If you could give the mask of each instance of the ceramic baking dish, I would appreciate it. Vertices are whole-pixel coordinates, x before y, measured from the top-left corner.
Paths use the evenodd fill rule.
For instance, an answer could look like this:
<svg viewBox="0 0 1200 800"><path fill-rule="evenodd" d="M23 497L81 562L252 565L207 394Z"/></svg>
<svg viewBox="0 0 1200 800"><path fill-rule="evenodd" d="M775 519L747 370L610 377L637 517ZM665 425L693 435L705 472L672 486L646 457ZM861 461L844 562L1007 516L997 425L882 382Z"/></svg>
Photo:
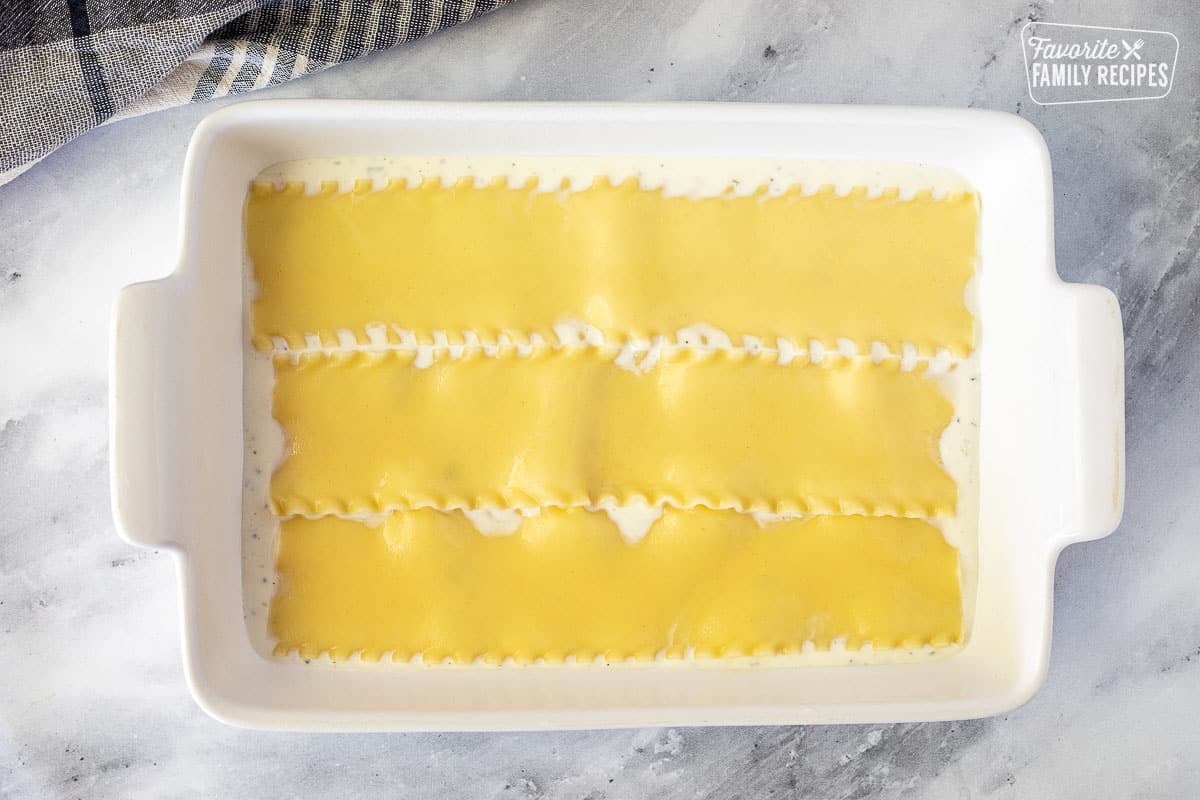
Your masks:
<svg viewBox="0 0 1200 800"><path fill-rule="evenodd" d="M1050 163L1044 142L1031 124L1008 114L962 110L697 104L425 104L324 101L272 101L239 104L212 114L195 131L184 167L180 261L170 277L125 288L115 309L111 385L112 493L117 528L133 544L170 550L178 564L186 677L198 702L217 719L251 727L330 730L509 729L685 724L877 722L975 717L1004 712L1028 699L1043 681L1049 653L1053 570L1063 546L1106 535L1117 526L1123 503L1123 345L1118 303L1106 288L1063 284L1055 274ZM962 650L923 662L840 666L800 666L784 661L507 667L402 665L380 669L325 668L263 657L251 644L244 619L241 572L243 433L242 209L250 178L276 162L316 156L381 154L751 157L912 162L954 169L979 191L981 205L979 315L983 332L979 459L978 573L972 633Z"/></svg>

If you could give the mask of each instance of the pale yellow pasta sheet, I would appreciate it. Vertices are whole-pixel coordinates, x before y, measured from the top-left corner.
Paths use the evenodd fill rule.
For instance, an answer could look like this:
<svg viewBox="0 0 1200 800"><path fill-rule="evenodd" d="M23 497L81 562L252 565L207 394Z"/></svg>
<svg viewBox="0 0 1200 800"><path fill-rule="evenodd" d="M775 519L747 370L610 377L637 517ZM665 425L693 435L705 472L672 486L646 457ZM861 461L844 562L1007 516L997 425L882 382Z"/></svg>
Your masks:
<svg viewBox="0 0 1200 800"><path fill-rule="evenodd" d="M600 177L586 190L547 192L534 187L509 188L503 178L481 187L469 178L447 186L434 178L412 187L399 180L378 191L362 180L354 191L339 192L332 182L310 196L301 184L255 184L246 209L247 246L260 291L251 315L256 345L266 347L278 336L297 346L308 332L331 344L342 329L365 341L368 324L394 325L428 341L435 331L478 331L486 337L503 330L551 335L554 324L572 319L593 325L618 342L630 336L673 335L682 328L705 322L730 334L834 345L840 337L865 349L878 340L896 352L907 342L928 355L943 347L960 356L973 347L974 327L964 296L974 269L978 210L975 194L962 192L935 199L927 191L905 200L894 189L872 198L861 188L839 197L829 186L809 195L796 188L781 194L691 198L642 189L632 180L616 185Z"/></svg>
<svg viewBox="0 0 1200 800"><path fill-rule="evenodd" d="M272 498L279 513L371 512L389 508L575 506L643 498L653 503L783 511L943 516L954 513L957 487L940 462L939 437L953 416L953 407L934 380L920 371L902 371L894 361L876 365L865 359L828 359L825 364L778 364L770 357L718 351L665 354L654 368L637 375L586 348L546 349L524 356L487 357L476 351L456 360L443 354L425 369L414 366L413 355L395 350L382 355L306 356L297 362L276 357L275 415L286 433L286 456L272 480Z"/></svg>
<svg viewBox="0 0 1200 800"><path fill-rule="evenodd" d="M869 643L878 649L950 644L961 640L962 624L957 555L934 526L920 520L853 516L784 521L761 527L749 516L726 511L669 509L639 543L627 543L603 512L545 509L509 536L481 536L460 513L429 510L394 513L378 527L331 517L283 521L278 562L279 586L270 608L270 626L280 654L297 651L306 658L325 653L338 660L356 653L371 661L389 652L402 661L419 654L427 661L546 661L670 657L798 653L807 641L820 650L841 639L850 650Z"/></svg>

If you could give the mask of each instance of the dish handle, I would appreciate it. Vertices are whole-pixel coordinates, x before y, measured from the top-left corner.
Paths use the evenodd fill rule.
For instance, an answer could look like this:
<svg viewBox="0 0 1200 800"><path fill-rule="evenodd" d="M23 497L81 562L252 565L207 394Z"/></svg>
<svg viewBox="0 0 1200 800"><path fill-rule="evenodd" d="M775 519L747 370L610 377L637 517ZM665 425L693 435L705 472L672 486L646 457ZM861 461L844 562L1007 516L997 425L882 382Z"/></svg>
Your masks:
<svg viewBox="0 0 1200 800"><path fill-rule="evenodd" d="M121 291L115 307L110 356L110 476L113 513L118 534L129 543L145 547L168 547L175 544L169 517L171 502L169 491L170 461L166 457L171 429L172 400L165 362L169 350L171 307L168 280L132 284Z"/></svg>
<svg viewBox="0 0 1200 800"><path fill-rule="evenodd" d="M1074 420L1072 462L1066 466L1074 479L1066 481L1073 490L1066 499L1065 544L1102 538L1116 529L1122 514L1124 502L1125 435L1124 382L1124 343L1122 323L1117 299L1111 291L1100 285L1066 285L1071 337L1075 350L1067 353L1066 364L1076 374L1068 376L1067 386L1076 389L1065 401L1070 405L1068 419Z"/></svg>

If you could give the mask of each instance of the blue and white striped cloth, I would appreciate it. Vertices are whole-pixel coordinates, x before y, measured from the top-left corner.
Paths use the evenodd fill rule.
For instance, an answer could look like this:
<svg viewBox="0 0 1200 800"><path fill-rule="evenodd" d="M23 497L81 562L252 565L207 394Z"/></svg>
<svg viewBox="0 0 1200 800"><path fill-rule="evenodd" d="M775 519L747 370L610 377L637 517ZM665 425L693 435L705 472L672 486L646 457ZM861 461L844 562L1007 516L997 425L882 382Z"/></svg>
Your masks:
<svg viewBox="0 0 1200 800"><path fill-rule="evenodd" d="M415 39L507 4L512 0L0 0L0 184L7 182L50 151L99 124L171 106L245 92L283 82L366 53Z"/></svg>

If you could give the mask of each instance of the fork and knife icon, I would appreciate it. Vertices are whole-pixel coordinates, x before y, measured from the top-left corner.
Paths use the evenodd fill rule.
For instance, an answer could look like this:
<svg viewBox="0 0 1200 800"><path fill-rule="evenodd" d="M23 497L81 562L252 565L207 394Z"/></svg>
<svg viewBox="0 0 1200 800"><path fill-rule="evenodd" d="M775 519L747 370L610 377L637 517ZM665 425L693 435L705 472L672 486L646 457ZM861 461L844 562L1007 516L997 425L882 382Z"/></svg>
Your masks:
<svg viewBox="0 0 1200 800"><path fill-rule="evenodd" d="M1121 43L1125 50L1122 60L1128 60L1131 56L1139 61L1143 60L1140 51L1145 44L1143 39L1139 38L1131 44L1122 38Z"/></svg>

